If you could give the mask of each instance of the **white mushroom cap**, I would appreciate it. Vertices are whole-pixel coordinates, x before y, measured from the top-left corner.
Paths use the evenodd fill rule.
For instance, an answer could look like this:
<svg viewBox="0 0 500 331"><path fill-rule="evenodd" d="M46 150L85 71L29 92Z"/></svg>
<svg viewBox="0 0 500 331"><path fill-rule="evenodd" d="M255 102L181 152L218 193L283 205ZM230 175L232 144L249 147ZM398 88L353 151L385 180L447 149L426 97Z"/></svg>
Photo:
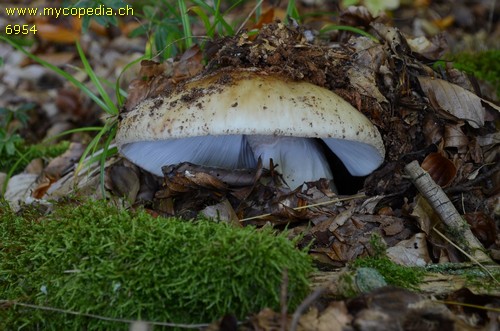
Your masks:
<svg viewBox="0 0 500 331"><path fill-rule="evenodd" d="M304 181L316 180L322 177L331 178L328 167L324 170L326 161L320 149L311 138L320 138L342 161L353 176L363 176L372 172L383 162L385 153L382 139L377 129L366 117L338 95L326 89L307 82L288 80L284 77L250 69L219 70L211 75L197 78L178 88L167 96L145 100L132 110L122 115L116 138L117 145L124 156L141 167L158 175L162 175L161 166L187 161L199 164L229 168L252 167L259 156L273 157L274 163L280 163L284 170L288 161L295 165L287 168L296 175L286 176L299 186ZM306 140L280 139L283 144L276 144L268 139L256 139L255 136L310 138ZM297 166L305 169L310 159L318 170L297 170ZM270 153L258 141L265 141L276 150ZM293 141L304 141L297 145ZM305 177L299 173L309 173Z"/></svg>

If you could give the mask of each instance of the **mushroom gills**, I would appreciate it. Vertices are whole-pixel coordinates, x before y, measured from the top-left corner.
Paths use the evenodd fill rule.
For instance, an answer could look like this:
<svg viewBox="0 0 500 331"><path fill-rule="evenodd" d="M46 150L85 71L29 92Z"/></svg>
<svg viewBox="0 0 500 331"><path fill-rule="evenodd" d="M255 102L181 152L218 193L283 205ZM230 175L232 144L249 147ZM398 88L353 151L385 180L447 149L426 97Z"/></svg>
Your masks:
<svg viewBox="0 0 500 331"><path fill-rule="evenodd" d="M246 140L246 137L242 135L224 135L220 136L198 136L194 137L173 139L158 141L145 141L126 144L122 146L121 153L128 159L135 164L148 171L158 176L163 176L161 169L163 166L181 163L182 162L190 162L195 164L216 167L231 169L252 168L256 167L257 162Z"/></svg>
<svg viewBox="0 0 500 331"><path fill-rule="evenodd" d="M380 166L384 160L384 156L373 146L366 143L333 138L323 138L323 140L332 151L342 162L352 176L367 176Z"/></svg>
<svg viewBox="0 0 500 331"><path fill-rule="evenodd" d="M313 138L268 136L258 135L222 135L220 136L203 136L155 141L147 141L125 144L121 151L125 157L142 168L158 176L162 176L161 167L168 165L177 164L183 162L189 162L200 165L230 169L252 168L256 167L258 158L262 158L264 167L268 168L271 158L276 166L276 170L282 174L287 183L292 189L306 182L315 181L321 178L332 179L333 177L328 163L318 142Z"/></svg>
<svg viewBox="0 0 500 331"><path fill-rule="evenodd" d="M202 136L155 141L146 141L124 144L121 151L129 160L148 171L158 176L163 176L161 168L167 165L189 162L200 165L230 169L254 168L257 164L257 159L261 157L265 168L269 166L270 158L276 166L276 170L282 174L287 184L294 189L305 182L316 181L322 178L333 180L332 171L320 145L316 138L258 135L229 135L211 136ZM383 161L383 156L373 147L365 143L325 137L324 142L340 159L353 176L363 176L367 175L377 168Z"/></svg>

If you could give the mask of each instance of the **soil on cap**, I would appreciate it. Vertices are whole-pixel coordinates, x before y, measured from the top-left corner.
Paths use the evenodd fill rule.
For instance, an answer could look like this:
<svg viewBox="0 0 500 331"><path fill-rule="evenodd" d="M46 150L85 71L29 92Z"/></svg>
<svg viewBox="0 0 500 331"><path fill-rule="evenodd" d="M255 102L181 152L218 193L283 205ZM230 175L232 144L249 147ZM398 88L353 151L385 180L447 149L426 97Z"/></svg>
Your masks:
<svg viewBox="0 0 500 331"><path fill-rule="evenodd" d="M206 68L204 74L227 67L232 68L244 68L255 67L272 74L277 74L296 81L303 80L331 90L346 87L349 81L346 75L346 71L350 64L350 60L353 55L353 51L347 47L333 48L325 44L310 43L306 40L303 26L296 27L277 22L264 26L254 38L244 33L229 38L225 38L218 42L218 50Z"/></svg>

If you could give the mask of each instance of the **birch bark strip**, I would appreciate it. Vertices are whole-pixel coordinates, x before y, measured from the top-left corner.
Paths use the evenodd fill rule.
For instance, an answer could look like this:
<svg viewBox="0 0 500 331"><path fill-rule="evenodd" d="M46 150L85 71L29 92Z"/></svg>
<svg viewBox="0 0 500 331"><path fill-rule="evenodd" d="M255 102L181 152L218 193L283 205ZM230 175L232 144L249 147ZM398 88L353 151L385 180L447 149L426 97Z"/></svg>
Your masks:
<svg viewBox="0 0 500 331"><path fill-rule="evenodd" d="M406 174L410 176L412 182L423 196L433 208L447 228L447 233L453 241L478 261L482 263L494 263L486 253L484 248L477 238L473 235L467 222L461 216L440 186L435 183L428 173L422 169L416 160L404 166Z"/></svg>

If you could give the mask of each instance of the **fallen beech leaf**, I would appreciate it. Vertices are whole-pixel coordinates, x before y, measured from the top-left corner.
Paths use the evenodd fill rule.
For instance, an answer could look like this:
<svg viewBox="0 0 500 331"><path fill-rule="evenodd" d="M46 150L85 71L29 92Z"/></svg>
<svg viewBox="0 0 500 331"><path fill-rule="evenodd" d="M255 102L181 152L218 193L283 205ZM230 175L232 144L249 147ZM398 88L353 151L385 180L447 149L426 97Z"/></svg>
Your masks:
<svg viewBox="0 0 500 331"><path fill-rule="evenodd" d="M403 221L399 218L392 216L385 216L383 219L384 222L381 224L381 228L383 232L386 236L392 236L396 235L400 233L404 230L404 225Z"/></svg>
<svg viewBox="0 0 500 331"><path fill-rule="evenodd" d="M56 52L58 53L37 54L38 57L43 60L46 61L55 66L61 67L69 64L75 57L75 52ZM34 61L31 63L35 63Z"/></svg>
<svg viewBox="0 0 500 331"><path fill-rule="evenodd" d="M199 174L205 174L233 187L238 187L252 185L255 183L262 168L254 169L227 169L215 167L197 165L187 162L182 163L163 167L162 170L165 176L175 173L182 173L186 175L186 177L193 178L197 176L204 176ZM196 178L191 180L196 181Z"/></svg>
<svg viewBox="0 0 500 331"><path fill-rule="evenodd" d="M423 36L411 39L407 39L408 44L414 53L418 53L428 59L435 60L442 58L442 57L448 48L446 44L446 40L442 36L438 35L429 40L427 37Z"/></svg>
<svg viewBox="0 0 500 331"><path fill-rule="evenodd" d="M443 126L439 124L439 123L435 115L429 113L424 116L423 125L423 132L427 145L436 144L442 139L443 135Z"/></svg>
<svg viewBox="0 0 500 331"><path fill-rule="evenodd" d="M281 322L282 322L280 314L277 313L272 310L273 309L267 308L262 309L257 315L251 318L251 323L255 330L270 331L277 330L281 329Z"/></svg>
<svg viewBox="0 0 500 331"><path fill-rule="evenodd" d="M472 213L467 213L463 215L466 220L471 227L471 229L474 234L482 243L486 247L488 247L494 243L497 237L497 231L495 223L493 219L483 212L476 212Z"/></svg>
<svg viewBox="0 0 500 331"><path fill-rule="evenodd" d="M430 77L419 76L418 79L422 89L429 99L434 96L440 107L456 117L467 121L473 128L478 128L484 125L485 109L481 103L482 99L473 93L457 85L448 82L444 80Z"/></svg>
<svg viewBox="0 0 500 331"><path fill-rule="evenodd" d="M238 222L238 217L235 212L233 208L227 199L225 199L219 203L214 205L208 206L199 212L206 217L211 218L218 220L230 222L236 226L241 226L240 222Z"/></svg>
<svg viewBox="0 0 500 331"><path fill-rule="evenodd" d="M189 49L184 52L179 61L175 64L173 72L173 79L179 80L187 78L192 77L199 73L204 67L202 63L203 59L203 54L198 45L195 45Z"/></svg>
<svg viewBox="0 0 500 331"><path fill-rule="evenodd" d="M323 311L321 313L319 317L318 331L342 331L352 321L352 317L348 312L344 301L334 301Z"/></svg>
<svg viewBox="0 0 500 331"><path fill-rule="evenodd" d="M269 24L273 22L275 19L275 8L273 7L271 7L263 13L262 14L260 17L258 22L251 28L249 30L257 29L261 29L265 24Z"/></svg>
<svg viewBox="0 0 500 331"><path fill-rule="evenodd" d="M41 24L37 24L37 32L36 36L43 40L48 42L52 42L64 44L74 44L80 37L80 30L72 30L65 28L61 26L55 25L48 23L43 23Z"/></svg>
<svg viewBox="0 0 500 331"><path fill-rule="evenodd" d="M74 142L69 145L68 150L61 155L51 161L45 169L44 174L48 177L57 180L67 173L68 171L72 169L82 155L85 148L84 144Z"/></svg>
<svg viewBox="0 0 500 331"><path fill-rule="evenodd" d="M384 95L380 91L377 86L377 84L374 72L365 67L353 67L348 70L348 76L351 83L361 94L371 97L376 99L378 103L388 102Z"/></svg>
<svg viewBox="0 0 500 331"><path fill-rule="evenodd" d="M390 259L395 263L407 266L424 266L431 263L431 259L428 253L426 237L424 233L418 233L411 238L407 240L403 240L396 245L387 249L387 254Z"/></svg>
<svg viewBox="0 0 500 331"><path fill-rule="evenodd" d="M340 12L340 22L342 25L359 26L368 26L374 19L373 17L366 7L362 6L350 6Z"/></svg>
<svg viewBox="0 0 500 331"><path fill-rule="evenodd" d="M106 175L105 179L106 183L106 188L112 191L114 195L122 198L125 197L127 201L133 204L135 202L140 186L139 177L136 171L129 167L122 165L114 164L106 169Z"/></svg>
<svg viewBox="0 0 500 331"><path fill-rule="evenodd" d="M151 79L151 78L162 74L166 72L167 67L165 63L159 63L154 61L148 60L142 60L140 64L141 66L139 76L143 79L147 80Z"/></svg>
<svg viewBox="0 0 500 331"><path fill-rule="evenodd" d="M422 168L429 173L429 174L436 183L442 187L446 186L456 177L457 169L453 162L439 153L437 152L428 155L424 160L421 165Z"/></svg>
<svg viewBox="0 0 500 331"><path fill-rule="evenodd" d="M320 329L318 328L319 324L318 318L319 313L317 308L315 307L311 307L306 313L301 316L298 324L298 328L297 329L301 331L317 331Z"/></svg>
<svg viewBox="0 0 500 331"><path fill-rule="evenodd" d="M461 128L462 124L458 124L454 125L449 124L444 126L444 148L452 147L457 149L459 153L464 153L467 151L467 147L469 143L469 139L464 133Z"/></svg>

